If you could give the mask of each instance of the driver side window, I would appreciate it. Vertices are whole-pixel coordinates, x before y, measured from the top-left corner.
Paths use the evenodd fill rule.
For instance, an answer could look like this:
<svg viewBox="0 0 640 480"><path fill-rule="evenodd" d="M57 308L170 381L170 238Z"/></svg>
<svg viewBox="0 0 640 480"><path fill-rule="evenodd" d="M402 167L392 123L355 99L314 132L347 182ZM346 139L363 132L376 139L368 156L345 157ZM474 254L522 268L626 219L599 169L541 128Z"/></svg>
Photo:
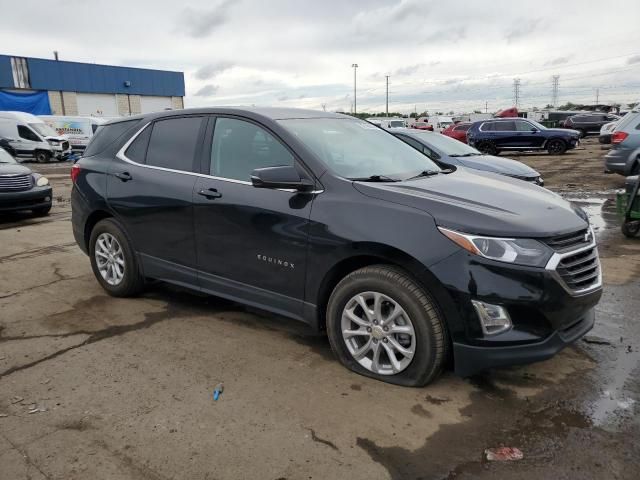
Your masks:
<svg viewBox="0 0 640 480"><path fill-rule="evenodd" d="M18 133L20 137L26 140L37 142L41 142L42 141L32 130L27 127L22 125L18 125Z"/></svg>
<svg viewBox="0 0 640 480"><path fill-rule="evenodd" d="M533 125L527 122L523 121L518 121L514 123L516 123L516 127L517 131L524 132L530 132L534 127Z"/></svg>
<svg viewBox="0 0 640 480"><path fill-rule="evenodd" d="M211 175L224 178L249 182L251 173L254 169L277 166L294 166L294 157L280 142L264 129L247 121L229 118L217 118L215 125L211 152L210 171Z"/></svg>

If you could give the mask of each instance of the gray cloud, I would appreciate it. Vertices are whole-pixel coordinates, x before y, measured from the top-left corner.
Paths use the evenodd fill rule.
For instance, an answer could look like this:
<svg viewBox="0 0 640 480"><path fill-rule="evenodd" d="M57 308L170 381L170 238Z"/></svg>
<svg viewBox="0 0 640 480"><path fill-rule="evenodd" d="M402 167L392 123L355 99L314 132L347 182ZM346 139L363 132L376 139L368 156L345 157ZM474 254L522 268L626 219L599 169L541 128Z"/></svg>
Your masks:
<svg viewBox="0 0 640 480"><path fill-rule="evenodd" d="M562 57L558 57L549 61L544 64L546 66L554 66L561 65L565 64L569 62L570 58L569 56L564 56Z"/></svg>
<svg viewBox="0 0 640 480"><path fill-rule="evenodd" d="M235 65L231 62L221 61L204 65L194 72L194 77L201 80L207 80L212 78Z"/></svg>
<svg viewBox="0 0 640 480"><path fill-rule="evenodd" d="M640 55L636 55L629 57L627 60L627 64L633 64L640 63Z"/></svg>
<svg viewBox="0 0 640 480"><path fill-rule="evenodd" d="M514 41L528 36L536 31L538 27L542 22L542 18L530 18L528 19L520 19L512 24L513 25L505 33L505 38L509 44Z"/></svg>
<svg viewBox="0 0 640 480"><path fill-rule="evenodd" d="M278 96L277 99L279 102L283 102L289 100L289 96L285 95L280 95L282 96Z"/></svg>
<svg viewBox="0 0 640 480"><path fill-rule="evenodd" d="M466 38L467 34L467 29L464 25L459 27L442 29L434 31L422 39L422 43L432 44L435 43L456 43Z"/></svg>
<svg viewBox="0 0 640 480"><path fill-rule="evenodd" d="M194 9L190 7L186 7L182 12L179 18L179 31L185 31L186 34L194 38L202 38L210 35L215 29L228 21L228 9L233 5L233 0L225 0L208 9Z"/></svg>
<svg viewBox="0 0 640 480"><path fill-rule="evenodd" d="M424 66L424 64L414 64L416 65L412 65L404 67L398 68L400 69L395 70L394 75L403 76L410 75L414 74Z"/></svg>
<svg viewBox="0 0 640 480"><path fill-rule="evenodd" d="M208 97L212 96L216 94L219 88L219 86L211 84L208 84L199 89L194 95L196 96L203 97Z"/></svg>

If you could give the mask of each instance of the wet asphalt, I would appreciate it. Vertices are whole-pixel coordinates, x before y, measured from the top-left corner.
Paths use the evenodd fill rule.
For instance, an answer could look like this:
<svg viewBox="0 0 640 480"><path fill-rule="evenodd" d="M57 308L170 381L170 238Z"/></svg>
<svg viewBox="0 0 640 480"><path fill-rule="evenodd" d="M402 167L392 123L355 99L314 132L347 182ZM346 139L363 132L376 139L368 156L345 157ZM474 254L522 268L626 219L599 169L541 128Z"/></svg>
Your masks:
<svg viewBox="0 0 640 480"><path fill-rule="evenodd" d="M529 366L493 370L465 380L446 372L437 383L417 390L385 385L346 371L336 362L325 338L312 336L296 323L212 297L155 284L137 299L115 299L105 295L94 280L87 259L74 244L70 228L68 163L32 166L50 176L54 185L55 204L50 217L34 219L22 214L0 218L0 479L57 478L162 479L185 478L337 479L556 478L638 478L640 467L640 239L627 239L620 233L614 198L622 179L601 174L600 146L587 140L582 148L562 157L531 155L518 158L544 173L548 186L587 210L597 234L604 275L604 292L592 333L550 360ZM524 454L522 461L487 463L483 449L501 446L518 447ZM212 388L223 380L226 389L219 401L212 401Z"/></svg>

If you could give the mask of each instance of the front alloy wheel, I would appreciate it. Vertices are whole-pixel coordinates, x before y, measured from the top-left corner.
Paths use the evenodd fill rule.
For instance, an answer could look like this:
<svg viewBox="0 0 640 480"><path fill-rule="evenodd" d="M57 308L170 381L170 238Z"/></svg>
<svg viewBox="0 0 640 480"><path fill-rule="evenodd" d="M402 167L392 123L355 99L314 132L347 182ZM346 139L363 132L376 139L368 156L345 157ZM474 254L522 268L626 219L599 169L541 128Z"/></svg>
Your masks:
<svg viewBox="0 0 640 480"><path fill-rule="evenodd" d="M349 352L360 365L371 372L382 375L391 375L399 373L406 369L413 358L416 348L416 334L410 318L403 308L393 299L381 293L368 291L354 296L348 301L343 310L341 324L342 336Z"/></svg>
<svg viewBox="0 0 640 480"><path fill-rule="evenodd" d="M125 268L125 261L122 248L115 237L111 233L104 232L99 235L96 241L95 248L95 258L98 269L102 277L109 285L116 286L120 284L124 278Z"/></svg>

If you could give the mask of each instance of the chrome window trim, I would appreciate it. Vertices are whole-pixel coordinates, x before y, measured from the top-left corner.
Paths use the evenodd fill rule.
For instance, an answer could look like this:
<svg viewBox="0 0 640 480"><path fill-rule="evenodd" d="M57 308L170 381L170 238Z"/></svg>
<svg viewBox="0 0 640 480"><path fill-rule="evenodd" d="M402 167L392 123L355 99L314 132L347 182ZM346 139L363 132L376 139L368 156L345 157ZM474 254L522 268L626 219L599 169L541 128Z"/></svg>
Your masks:
<svg viewBox="0 0 640 480"><path fill-rule="evenodd" d="M253 187L253 184L249 181L244 181L233 179L194 172L190 172L182 170L173 169L138 163L128 158L125 153L131 144L152 122L147 122L126 142L116 154L116 157L124 162L138 167L161 171L186 175L223 181L232 183L248 185ZM268 189L294 193L292 192L315 194L323 193L324 189L315 190L308 192L298 192L297 190L289 189Z"/></svg>
<svg viewBox="0 0 640 480"><path fill-rule="evenodd" d="M545 268L558 283L572 296L580 296L595 291L602 287L602 270L600 262L599 255L593 231L590 229L593 240L590 244L571 251L561 253L555 252L548 262ZM556 270L559 264L562 259L591 249L595 249L597 260L597 266L598 274L596 282L591 286L578 290L574 290L569 287Z"/></svg>

